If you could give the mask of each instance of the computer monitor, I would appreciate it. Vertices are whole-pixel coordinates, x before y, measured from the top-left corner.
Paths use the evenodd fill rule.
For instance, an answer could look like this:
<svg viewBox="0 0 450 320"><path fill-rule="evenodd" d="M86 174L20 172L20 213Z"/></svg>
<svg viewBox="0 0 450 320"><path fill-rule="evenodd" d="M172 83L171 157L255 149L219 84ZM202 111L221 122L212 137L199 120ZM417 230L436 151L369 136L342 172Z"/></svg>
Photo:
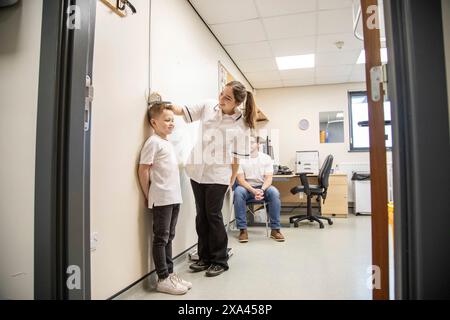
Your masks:
<svg viewBox="0 0 450 320"><path fill-rule="evenodd" d="M271 142L269 136L265 137L267 138L261 140L260 143L262 149L261 151L266 154L270 156L274 160L273 147L271 144Z"/></svg>

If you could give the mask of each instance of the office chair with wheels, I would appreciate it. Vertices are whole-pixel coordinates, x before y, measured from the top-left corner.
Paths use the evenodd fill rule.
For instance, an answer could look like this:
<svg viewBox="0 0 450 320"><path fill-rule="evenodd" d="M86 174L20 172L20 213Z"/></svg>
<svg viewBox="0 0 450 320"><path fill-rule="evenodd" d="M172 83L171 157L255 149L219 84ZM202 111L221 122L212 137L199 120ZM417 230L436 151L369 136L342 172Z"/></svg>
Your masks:
<svg viewBox="0 0 450 320"><path fill-rule="evenodd" d="M300 173L300 178L302 185L295 187L291 189L291 193L295 195L301 192L305 193L307 197L307 215L299 215L293 216L289 218L290 223L293 223L295 227L298 227L301 221L309 220L311 222L318 222L321 229L325 227L320 219L328 221L329 226L330 225L334 224L330 218L322 217L321 214L321 199L325 200L327 195L327 191L329 184L329 177L333 161L333 155L328 155L323 164L319 172L318 177L318 185L311 185L309 184L307 176L313 173ZM312 205L311 201L314 196L317 196L317 200L319 203L319 215L312 215Z"/></svg>

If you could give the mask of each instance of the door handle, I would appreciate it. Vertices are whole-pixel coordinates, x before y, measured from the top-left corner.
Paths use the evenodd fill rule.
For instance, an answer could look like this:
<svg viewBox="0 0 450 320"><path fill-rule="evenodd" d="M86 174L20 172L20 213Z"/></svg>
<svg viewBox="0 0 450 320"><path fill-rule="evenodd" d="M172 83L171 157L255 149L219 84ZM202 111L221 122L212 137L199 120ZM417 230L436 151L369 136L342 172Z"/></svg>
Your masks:
<svg viewBox="0 0 450 320"><path fill-rule="evenodd" d="M94 96L94 89L92 84L92 80L88 74L86 77L86 84L85 99L84 120L84 130L85 132L89 131L90 127L91 117L91 107Z"/></svg>

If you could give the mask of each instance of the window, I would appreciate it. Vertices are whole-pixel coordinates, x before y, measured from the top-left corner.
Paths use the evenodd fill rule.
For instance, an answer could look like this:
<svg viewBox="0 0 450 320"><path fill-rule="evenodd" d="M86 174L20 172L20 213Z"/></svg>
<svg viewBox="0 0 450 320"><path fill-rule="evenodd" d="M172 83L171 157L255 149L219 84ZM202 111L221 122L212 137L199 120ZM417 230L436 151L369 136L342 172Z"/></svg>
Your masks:
<svg viewBox="0 0 450 320"><path fill-rule="evenodd" d="M369 151L369 127L367 126L368 118L368 111L367 92L349 92L349 113L350 135L350 151ZM387 150L391 150L392 146L392 128L390 124L385 125L386 143ZM384 113L385 121L391 121L391 109L389 101L384 101Z"/></svg>

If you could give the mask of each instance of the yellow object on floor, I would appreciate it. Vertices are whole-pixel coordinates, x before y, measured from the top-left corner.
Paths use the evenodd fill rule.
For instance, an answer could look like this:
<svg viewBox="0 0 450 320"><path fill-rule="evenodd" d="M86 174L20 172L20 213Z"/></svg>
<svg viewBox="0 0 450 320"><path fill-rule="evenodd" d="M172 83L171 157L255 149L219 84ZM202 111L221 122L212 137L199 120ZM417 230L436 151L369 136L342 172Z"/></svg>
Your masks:
<svg viewBox="0 0 450 320"><path fill-rule="evenodd" d="M394 206L394 203L393 202L389 202L388 205L388 221L390 225L393 225Z"/></svg>

